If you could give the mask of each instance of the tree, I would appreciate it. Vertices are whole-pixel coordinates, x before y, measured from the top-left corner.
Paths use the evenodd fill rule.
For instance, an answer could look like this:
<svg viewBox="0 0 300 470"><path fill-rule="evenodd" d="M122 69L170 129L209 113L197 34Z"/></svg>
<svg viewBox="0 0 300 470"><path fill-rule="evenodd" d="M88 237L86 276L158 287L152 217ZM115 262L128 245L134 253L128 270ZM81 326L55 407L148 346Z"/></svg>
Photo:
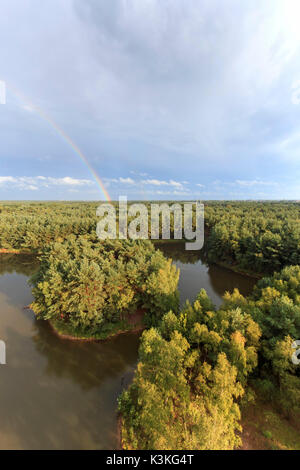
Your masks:
<svg viewBox="0 0 300 470"><path fill-rule="evenodd" d="M67 240L62 243L55 243L48 248L41 257L39 270L31 279L35 300L32 304L32 308L38 317L60 323L60 327L70 327L74 332L87 333L93 335L107 332L113 327L122 326L126 328L131 315L139 308L145 309L147 322L155 322L167 311L171 308L176 308L178 304L178 297L177 286L179 274L178 270L149 241L127 241L111 240L101 241L91 236L69 236Z"/></svg>
<svg viewBox="0 0 300 470"><path fill-rule="evenodd" d="M165 314L158 328L144 332L139 353L139 363L132 385L119 398L119 409L122 415L122 444L125 449L233 449L241 443L238 436L240 415L238 401L243 395L247 377L257 364L256 348L258 344L260 333L259 329L250 316L239 311L214 311L206 292L202 289L193 305L187 303L184 309L176 315L172 312Z"/></svg>

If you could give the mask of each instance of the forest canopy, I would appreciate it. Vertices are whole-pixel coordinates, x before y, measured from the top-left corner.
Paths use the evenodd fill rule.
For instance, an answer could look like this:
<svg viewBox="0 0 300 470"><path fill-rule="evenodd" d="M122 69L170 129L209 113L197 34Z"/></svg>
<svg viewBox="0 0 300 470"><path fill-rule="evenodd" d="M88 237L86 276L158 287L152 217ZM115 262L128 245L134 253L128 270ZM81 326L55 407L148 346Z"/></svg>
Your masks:
<svg viewBox="0 0 300 470"><path fill-rule="evenodd" d="M141 308L145 311L145 324L155 323L165 312L178 306L178 295L177 286L179 274L171 259L167 260L160 251L156 250L150 241L102 240L86 235L78 237L72 236L62 243L55 243L45 250L41 257L39 270L31 279L35 300L31 306L37 317L49 320L78 334L100 336L118 328L126 330L131 315Z"/></svg>
<svg viewBox="0 0 300 470"><path fill-rule="evenodd" d="M122 444L125 449L196 449L202 450L233 449L241 443L237 432L241 430L239 422L241 417L239 403L244 394L248 376L257 365L257 350L259 345L260 329L248 314L243 313L239 308L216 311L206 293L203 289L191 306L188 302L179 315L169 311L163 318L159 328L152 328L143 334L139 355L140 360L132 385L119 398L119 409L122 415Z"/></svg>
<svg viewBox="0 0 300 470"><path fill-rule="evenodd" d="M247 298L243 297L237 289L231 294L227 293L219 310L215 310L205 291L201 291L192 305L188 302L180 312L170 312L164 316L158 328L149 330L143 334L139 355L139 362L132 385L119 398L119 408L122 418L122 445L127 449L233 449L240 445L239 433L242 403L254 398L257 391L274 403L289 417L300 417L300 369L292 360L292 341L300 337L300 266L292 266L258 282L253 294Z"/></svg>
<svg viewBox="0 0 300 470"><path fill-rule="evenodd" d="M281 270L284 266L300 264L300 206L299 202L209 201L205 201L204 205L205 227L205 251L210 262L229 265L243 271L259 274L271 273L275 270ZM97 223L96 210L99 203L93 202L9 203L2 202L0 206L0 249L15 249L40 253L50 243L56 241L60 242L65 240L72 234L76 236L95 233ZM174 235L174 218L171 213L171 239Z"/></svg>
<svg viewBox="0 0 300 470"><path fill-rule="evenodd" d="M122 442L125 449L232 449L238 447L242 405L259 393L267 397L288 417L300 417L300 367L291 361L293 341L300 338L300 202L205 201L205 245L201 258L261 277L250 296L244 298L237 289L225 295L223 304L217 311L205 291L201 291L193 303L188 303L179 311L177 286L179 274L171 259L167 260L151 241L111 240L100 241L96 236L96 210L99 203L0 203L0 251L17 250L39 254L40 261L39 270L32 278L34 300L32 307L38 318L49 320L59 332L79 337L104 338L119 331L131 328L134 314L142 310L145 326L150 328L143 333L139 355L139 361L133 382L121 395L119 403L122 419ZM195 251L192 262L197 262L201 253ZM171 217L171 239L174 234L174 218ZM178 252L178 259L185 260L185 253ZM171 248L170 253L174 255L176 248Z"/></svg>

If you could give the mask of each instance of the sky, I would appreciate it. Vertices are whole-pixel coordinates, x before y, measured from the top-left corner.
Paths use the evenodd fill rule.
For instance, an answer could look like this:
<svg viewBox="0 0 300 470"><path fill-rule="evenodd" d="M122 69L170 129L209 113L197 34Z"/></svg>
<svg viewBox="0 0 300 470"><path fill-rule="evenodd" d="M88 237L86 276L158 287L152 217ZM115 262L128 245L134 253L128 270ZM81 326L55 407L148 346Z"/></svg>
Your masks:
<svg viewBox="0 0 300 470"><path fill-rule="evenodd" d="M1 0L0 10L0 200L104 200L106 192L115 200L121 195L133 199L201 199L300 199L300 0L90 0L89 0Z"/></svg>

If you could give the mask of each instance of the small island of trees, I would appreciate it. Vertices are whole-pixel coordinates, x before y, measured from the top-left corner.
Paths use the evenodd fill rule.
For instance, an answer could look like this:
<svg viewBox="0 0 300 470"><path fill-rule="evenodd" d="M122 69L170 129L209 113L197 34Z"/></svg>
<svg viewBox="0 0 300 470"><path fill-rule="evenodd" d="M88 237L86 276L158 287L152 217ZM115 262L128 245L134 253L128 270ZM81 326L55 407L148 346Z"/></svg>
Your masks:
<svg viewBox="0 0 300 470"><path fill-rule="evenodd" d="M127 330L137 325L132 322L132 318L136 318L136 311L143 313L139 326L156 324L163 314L172 309L177 309L179 297L177 288L179 273L171 259L167 260L160 251L156 250L150 241L111 240L100 241L96 236L87 235L76 237L72 235L62 243L55 243L45 250L41 257L39 270L31 279L35 300L31 306L38 318L48 320L59 333L77 338L90 338L101 339L119 331Z"/></svg>

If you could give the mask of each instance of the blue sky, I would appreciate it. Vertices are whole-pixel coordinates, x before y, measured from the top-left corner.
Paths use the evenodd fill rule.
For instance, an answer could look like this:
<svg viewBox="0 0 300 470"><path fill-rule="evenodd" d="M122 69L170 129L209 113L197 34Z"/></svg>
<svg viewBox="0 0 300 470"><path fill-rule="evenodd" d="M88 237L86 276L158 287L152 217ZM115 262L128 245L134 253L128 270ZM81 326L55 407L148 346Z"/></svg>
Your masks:
<svg viewBox="0 0 300 470"><path fill-rule="evenodd" d="M104 183L112 198L124 195L132 199L300 199L300 2L296 0L133 0L25 0L1 1L0 27L0 79L6 83L6 104L0 104L0 199L86 199L103 199L103 194L88 167L68 143L43 116L47 115L80 149Z"/></svg>

